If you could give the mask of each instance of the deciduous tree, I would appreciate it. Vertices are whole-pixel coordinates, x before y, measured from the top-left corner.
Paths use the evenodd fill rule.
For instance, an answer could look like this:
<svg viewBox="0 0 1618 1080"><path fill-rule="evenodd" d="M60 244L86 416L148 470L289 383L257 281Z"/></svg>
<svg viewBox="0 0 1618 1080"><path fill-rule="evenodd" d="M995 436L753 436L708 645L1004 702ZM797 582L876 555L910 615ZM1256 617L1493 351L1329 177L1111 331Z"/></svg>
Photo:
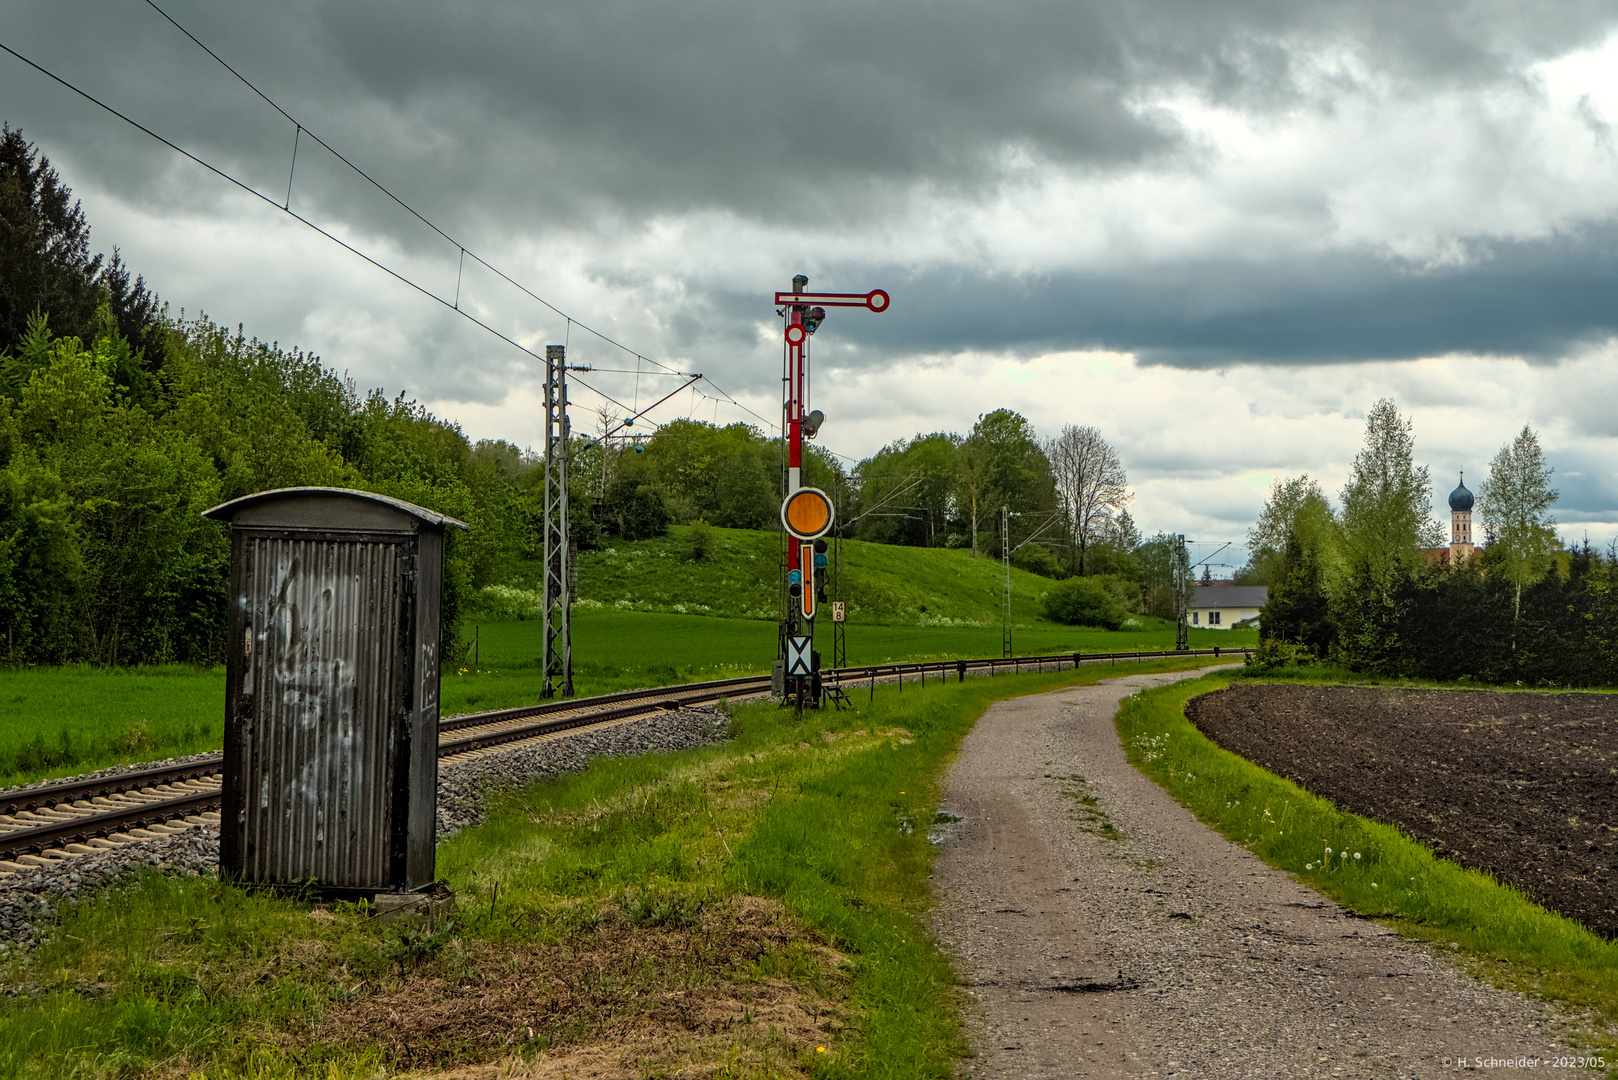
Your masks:
<svg viewBox="0 0 1618 1080"><path fill-rule="evenodd" d="M1491 463L1489 478L1481 486L1479 494L1479 515L1490 553L1514 587L1512 649L1516 648L1516 627L1520 619L1522 592L1547 576L1559 546L1554 519L1548 513L1560 494L1549 485L1553 469L1547 465L1536 435L1527 424L1513 441L1501 448Z"/></svg>
<svg viewBox="0 0 1618 1080"><path fill-rule="evenodd" d="M1413 460L1414 441L1411 422L1402 418L1392 400L1380 399L1367 415L1365 445L1354 460L1350 480L1341 493L1341 537L1348 568L1363 582L1369 582L1384 602L1390 604L1397 580L1412 573L1421 561L1420 550L1441 543L1442 529L1431 517L1430 483L1426 466L1416 467Z"/></svg>
<svg viewBox="0 0 1618 1080"><path fill-rule="evenodd" d="M1055 486L1064 506L1073 553L1070 568L1081 575L1089 572L1085 553L1092 544L1105 541L1130 498L1125 470L1116 451L1093 425L1065 425L1059 436L1046 442L1044 449L1053 474Z"/></svg>

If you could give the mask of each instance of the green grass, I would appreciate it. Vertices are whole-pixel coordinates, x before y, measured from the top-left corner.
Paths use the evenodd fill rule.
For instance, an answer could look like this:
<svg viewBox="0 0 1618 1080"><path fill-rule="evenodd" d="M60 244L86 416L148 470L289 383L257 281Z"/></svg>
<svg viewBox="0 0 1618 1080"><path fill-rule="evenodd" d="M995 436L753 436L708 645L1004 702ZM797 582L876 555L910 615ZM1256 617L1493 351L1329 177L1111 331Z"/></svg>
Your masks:
<svg viewBox="0 0 1618 1080"><path fill-rule="evenodd" d="M576 691L585 694L684 681L699 681L768 672L776 651L775 623L755 620L604 609L575 610L573 633ZM466 668L445 672L440 690L444 714L520 705L538 699L542 683L537 660L542 644L542 623L526 620L473 624L479 641L475 663L469 653ZM847 632L849 664L856 665L913 660L998 656L1002 648L999 628L851 625ZM1143 630L1114 632L1049 624L1013 632L1013 645L1017 654L1172 650L1174 643L1173 625L1145 619ZM1191 646L1237 648L1255 643L1253 631L1192 630ZM830 663L830 627L819 627L818 645Z"/></svg>
<svg viewBox="0 0 1618 1080"><path fill-rule="evenodd" d="M458 894L456 924L430 934L397 923L380 927L349 908L316 922L305 903L243 892L208 879L169 879L153 874L66 911L46 946L0 972L0 1080L16 1077L103 1077L196 1070L210 1076L361 1075L624 1039L635 1026L656 1022L656 1004L666 998L746 1003L750 994L789 993L836 1014L831 1038L795 1041L741 1016L719 1036L667 1041L690 1060L721 1065L719 1076L942 1077L965 1050L953 973L927 931L932 847L925 837L938 805L940 778L964 734L994 699L1096 681L1116 672L1090 667L1076 672L969 680L964 684L878 688L874 703L802 717L762 704L736 710L733 743L697 751L597 761L585 772L530 787L498 803L487 822L440 845L439 870ZM476 1036L436 1035L413 1012L462 996L498 995L516 979L547 980L533 1000L565 1003L513 1043L479 1044ZM786 920L763 939L738 937L730 915L744 897L775 905ZM387 1020L388 1038L342 1020L380 997ZM1202 660L1131 665L1130 672L1171 669ZM674 1071L680 1060L642 1065L649 1076Z"/></svg>
<svg viewBox="0 0 1618 1080"><path fill-rule="evenodd" d="M1212 676L1197 681L1131 695L1118 715L1117 727L1130 761L1211 827L1353 911L1383 921L1408 937L1457 946L1476 971L1490 980L1596 1012L1605 1030L1590 1036L1595 1047L1611 1057L1617 1046L1609 1033L1618 1016L1618 946L1547 910L1489 876L1439 858L1397 829L1339 809L1327 801L1213 744L1183 714L1187 699L1229 685L1229 678Z"/></svg>
<svg viewBox="0 0 1618 1080"><path fill-rule="evenodd" d="M175 667L117 670L83 667L48 669L0 669L0 787L75 774L115 764L220 750L223 737L224 670ZM574 612L575 691L586 695L639 687L767 673L775 652L775 624L754 620L587 608ZM542 632L539 621L478 623L478 661L443 673L440 705L444 715L517 706L540 701L542 684L538 663ZM989 656L1001 653L998 627L853 625L848 630L849 660L854 665L911 660ZM1013 632L1017 653L1164 651L1173 647L1173 625L1145 619L1144 630L1111 632L1046 624ZM1191 643L1195 648L1253 645L1253 632L1192 630ZM830 630L822 626L821 647L829 662Z"/></svg>
<svg viewBox="0 0 1618 1080"><path fill-rule="evenodd" d="M712 545L703 561L693 561L688 527L676 526L665 537L633 542L614 541L609 548L579 554L580 599L587 605L768 620L779 619L780 533L714 528ZM975 558L969 550L907 547L846 540L842 547L841 590L851 620L863 624L999 627L1004 606L1004 574L999 559ZM1013 567L1011 573L1013 622L1022 626L1046 623L1038 601L1054 581ZM506 570L507 584L533 590L539 588L540 563L517 563Z"/></svg>
<svg viewBox="0 0 1618 1080"><path fill-rule="evenodd" d="M62 776L122 762L135 762L218 749L222 745L224 670L174 666L119 669L80 667L17 670L0 668L0 787L52 776Z"/></svg>

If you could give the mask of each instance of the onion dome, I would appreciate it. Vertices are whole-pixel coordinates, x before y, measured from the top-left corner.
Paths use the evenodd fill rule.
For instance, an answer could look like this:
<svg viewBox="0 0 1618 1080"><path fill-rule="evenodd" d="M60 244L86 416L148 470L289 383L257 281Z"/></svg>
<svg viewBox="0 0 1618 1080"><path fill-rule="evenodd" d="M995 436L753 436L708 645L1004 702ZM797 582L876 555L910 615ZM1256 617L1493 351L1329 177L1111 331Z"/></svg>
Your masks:
<svg viewBox="0 0 1618 1080"><path fill-rule="evenodd" d="M1474 504L1474 495L1464 486L1464 471L1461 484L1449 495L1449 504L1452 512L1470 512Z"/></svg>

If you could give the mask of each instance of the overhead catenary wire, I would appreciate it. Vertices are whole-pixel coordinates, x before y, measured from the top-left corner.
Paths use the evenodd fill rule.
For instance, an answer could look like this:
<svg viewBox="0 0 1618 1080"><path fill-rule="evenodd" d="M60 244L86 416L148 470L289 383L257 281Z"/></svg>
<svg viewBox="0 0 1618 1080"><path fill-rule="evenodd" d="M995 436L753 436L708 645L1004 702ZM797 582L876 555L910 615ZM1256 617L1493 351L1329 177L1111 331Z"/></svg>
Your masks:
<svg viewBox="0 0 1618 1080"><path fill-rule="evenodd" d="M295 168L297 138L305 134L393 202L447 242L459 249L463 258L468 257L538 303L606 343L672 374L686 376L692 373L681 371L644 354L578 320L480 256L413 207L310 129L152 0L145 0L148 6L289 122L295 124L294 164ZM289 174L288 198L290 202L291 178Z"/></svg>
<svg viewBox="0 0 1618 1080"><path fill-rule="evenodd" d="M536 360L545 361L544 357L459 306L457 301L448 300L338 236L222 169L175 143L99 98L1 42L0 49L43 75L229 183L297 221L413 290L451 310L486 332ZM688 382L646 409L634 411L616 398L583 379L575 380L593 393L640 418L649 410L703 376L699 373L668 371L686 378Z"/></svg>
<svg viewBox="0 0 1618 1080"><path fill-rule="evenodd" d="M295 170L298 140L305 134L380 192L433 232L458 249L459 261L456 299L452 306L458 311L461 280L465 261L468 257L513 287L567 321L569 332L573 323L602 341L634 357L637 361L635 405L638 409L639 366L643 362L661 368L665 373L686 376L691 374L665 364L578 320L480 256L420 212L306 126L153 0L144 0L149 7L295 127L293 166ZM704 377L704 381L720 393L724 400L764 423L769 430L780 431L780 427L743 405L709 378ZM290 173L285 209L289 209L292 187L292 177ZM859 459L837 454L853 462Z"/></svg>
<svg viewBox="0 0 1618 1080"><path fill-rule="evenodd" d="M149 7L296 128L286 195L281 203L155 132L126 114L1 42L0 49L167 147L279 210L418 292L463 316L471 323L537 360L543 357L465 310L460 304L465 262L468 258L566 321L568 337L575 322L586 332L636 359L635 405L630 407L581 378L579 384L637 418L666 398L642 410L638 403L638 383L641 374L664 374L702 380L720 395L720 399L762 423L767 430L779 432L781 427L739 401L707 375L682 371L643 353L577 319L467 247L314 132L152 0L144 0ZM458 259L456 293L449 301L290 208L299 144L306 135L416 220L457 249ZM854 463L861 460L823 447L827 453ZM644 372L643 363L659 368L661 372ZM618 369L596 368L599 372L629 373Z"/></svg>

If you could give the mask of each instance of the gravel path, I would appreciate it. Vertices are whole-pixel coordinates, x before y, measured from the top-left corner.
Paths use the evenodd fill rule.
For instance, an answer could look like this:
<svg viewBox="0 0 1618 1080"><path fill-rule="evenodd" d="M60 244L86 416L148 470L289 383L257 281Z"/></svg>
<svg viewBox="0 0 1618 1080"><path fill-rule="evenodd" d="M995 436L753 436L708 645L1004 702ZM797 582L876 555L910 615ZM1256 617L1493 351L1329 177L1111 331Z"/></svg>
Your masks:
<svg viewBox="0 0 1618 1080"><path fill-rule="evenodd" d="M1161 673L996 703L970 733L948 774L945 810L961 819L939 830L937 932L955 956L978 1004L972 1040L979 1055L960 1070L972 1077L1402 1078L1448 1076L1484 1057L1505 1061L1567 1053L1560 1013L1516 995L1481 985L1434 951L1343 910L1204 826L1126 762L1112 722L1119 703L1132 690L1192 676Z"/></svg>
<svg viewBox="0 0 1618 1080"><path fill-rule="evenodd" d="M489 794L550 776L582 770L594 757L629 756L714 744L728 738L728 716L711 707L691 707L534 739L509 748L496 748L441 761L438 806L438 838L442 840L482 819ZM145 840L0 877L0 958L10 949L31 947L62 903L110 884L145 866L189 876L218 871L218 828L202 824L165 838ZM99 771L97 777L166 763L154 762Z"/></svg>

